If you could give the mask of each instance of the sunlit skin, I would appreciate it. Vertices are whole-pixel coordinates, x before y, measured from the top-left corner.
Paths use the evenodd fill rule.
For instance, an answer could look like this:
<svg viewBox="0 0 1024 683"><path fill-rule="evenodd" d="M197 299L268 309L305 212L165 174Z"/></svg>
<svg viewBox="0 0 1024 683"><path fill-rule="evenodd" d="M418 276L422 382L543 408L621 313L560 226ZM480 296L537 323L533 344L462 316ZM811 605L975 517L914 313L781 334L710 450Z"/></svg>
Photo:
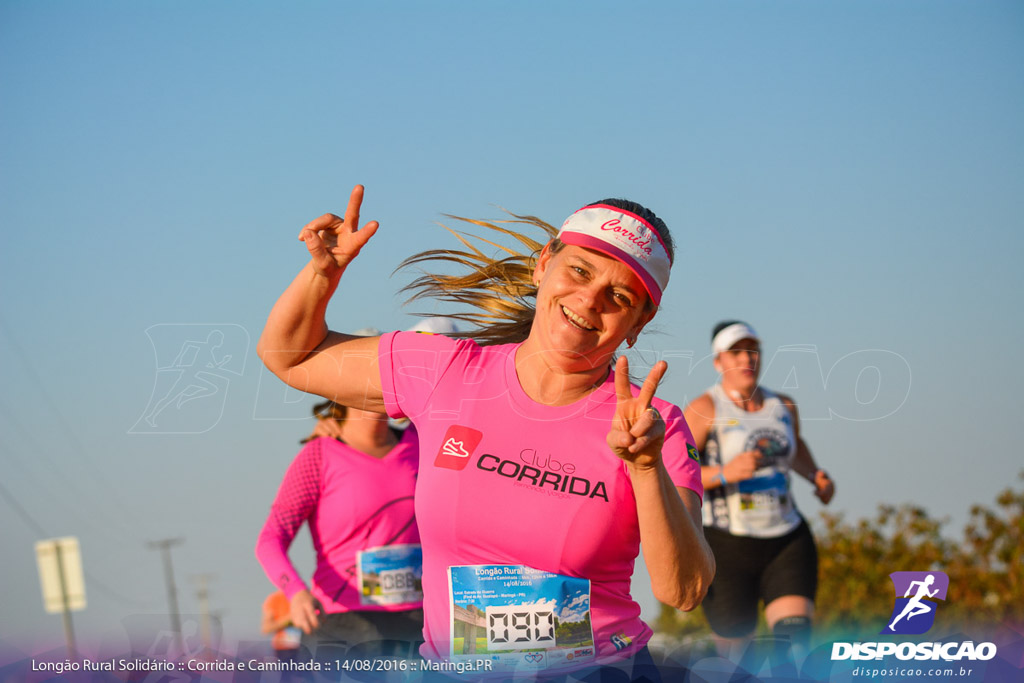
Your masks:
<svg viewBox="0 0 1024 683"><path fill-rule="evenodd" d="M721 375L721 386L731 401L742 410L755 413L764 407L764 396L758 385L761 359L761 348L758 340L747 338L738 341L728 349L716 355L713 366ZM800 424L796 405L789 396L778 395L791 414L797 449L792 465L793 471L804 475L814 486L816 496L827 505L834 493L834 484L823 470L818 469L810 452L800 435ZM741 482L754 477L763 462L764 456L758 449L735 454L724 466L702 466L702 481L707 490L720 485L716 478L720 475L730 482ZM693 433L698 450L705 447L715 411L710 394L704 394L693 401L683 412ZM813 617L814 601L800 595L783 595L765 605L765 618L770 628L783 618L797 616ZM751 635L737 638L727 638L714 633L714 638L720 654L734 658L740 657Z"/></svg>
<svg viewBox="0 0 1024 683"><path fill-rule="evenodd" d="M714 573L714 559L701 532L699 496L688 488L675 486L661 458L667 426L651 402L668 365L663 361L653 364L636 396L630 384L628 363L623 356L611 369L613 354L625 343L632 343L656 311L641 280L627 265L598 251L567 245L556 251L547 246L538 258L532 278L538 286L534 320L528 337L516 351L515 368L522 390L535 402L547 405L567 405L587 397L614 371L616 408L607 434L607 446L624 462L633 487L641 546L656 599L686 611L699 605ZM378 339L357 337L329 331L325 319L327 303L335 293L345 269L378 230L376 221L358 227L364 190L358 185L352 192L344 218L329 213L307 224L299 234L312 258L275 303L257 348L261 358L270 370L294 388L328 397L341 405L384 413L384 402L378 358Z"/></svg>
<svg viewBox="0 0 1024 683"><path fill-rule="evenodd" d="M757 387L760 368L760 358L761 354L759 341L752 339L741 339L729 349L720 353L715 361L715 367L721 374L721 384L733 400L737 398L746 401L753 399L754 406L748 406L747 409L757 409L760 399Z"/></svg>
<svg viewBox="0 0 1024 683"><path fill-rule="evenodd" d="M520 376L544 376L546 385L560 375L572 375L570 383L557 388L568 395L554 400L559 403L576 398L577 388L590 388L605 378L614 352L628 339L634 339L653 316L654 310L641 280L622 262L596 251L567 244L555 254L547 246L538 259L533 279L538 283L535 317L530 335L517 354L516 363Z"/></svg>

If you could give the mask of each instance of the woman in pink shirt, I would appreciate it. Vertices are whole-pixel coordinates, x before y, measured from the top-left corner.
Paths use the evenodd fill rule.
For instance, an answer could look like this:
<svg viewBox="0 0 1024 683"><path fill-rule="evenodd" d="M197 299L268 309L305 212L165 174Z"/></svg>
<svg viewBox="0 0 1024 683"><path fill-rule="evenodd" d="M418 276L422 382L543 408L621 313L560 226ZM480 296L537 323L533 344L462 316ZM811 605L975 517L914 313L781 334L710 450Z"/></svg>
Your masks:
<svg viewBox="0 0 1024 683"><path fill-rule="evenodd" d="M630 383L626 358L614 356L623 343L631 345L656 312L669 278L673 252L667 226L648 209L625 200L606 200L579 209L557 230L534 218L517 220L544 230L551 239L544 245L495 225L473 222L511 235L540 253L494 261L471 248L465 252L429 252L409 259L410 264L436 260L468 265L469 276L425 276L412 285L418 296L438 296L482 308L481 313L452 316L481 323L469 340L395 332L376 338L358 338L329 331L323 317L346 268L379 228L375 221L358 227L363 187L354 188L344 219L329 213L306 225L301 232L312 259L274 305L257 349L268 368L290 385L362 409L411 419L420 437L420 466L415 507L424 549L424 658L475 673L552 674L611 666L634 676L657 677L645 645L651 634L630 594L630 579L641 543L656 598L687 611L699 605L714 572L714 561L701 531L701 488L698 456L680 409L653 396L668 365L657 362L640 388Z"/></svg>
<svg viewBox="0 0 1024 683"><path fill-rule="evenodd" d="M288 597L291 623L302 631L302 645L323 660L345 655L410 654L409 644L422 640L422 564L419 533L414 518L413 499L418 463L418 442L414 428L402 433L390 429L385 415L348 408L328 401L313 407L319 426L289 466L257 543L256 554L269 579ZM302 579L288 557L288 549L302 524L307 522L316 554L316 568L310 586Z"/></svg>

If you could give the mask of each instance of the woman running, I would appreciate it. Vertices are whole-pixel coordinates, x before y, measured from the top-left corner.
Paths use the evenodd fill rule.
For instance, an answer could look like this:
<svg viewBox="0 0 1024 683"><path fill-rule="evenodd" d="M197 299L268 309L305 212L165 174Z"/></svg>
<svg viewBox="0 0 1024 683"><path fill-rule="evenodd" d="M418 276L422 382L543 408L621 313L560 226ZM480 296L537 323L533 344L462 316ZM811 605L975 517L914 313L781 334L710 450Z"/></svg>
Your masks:
<svg viewBox="0 0 1024 683"><path fill-rule="evenodd" d="M471 220L472 224L510 234L535 253L491 260L465 240L466 252L435 250L411 258L406 263L445 262L469 267L467 276L425 275L412 285L416 294L476 305L480 313L452 316L480 324L469 340L400 332L366 340L328 331L323 315L348 266L379 228L375 221L358 227L363 187L354 188L344 219L328 213L310 223L300 232L312 258L273 307L257 350L268 368L292 386L350 406L411 419L419 434L421 458L415 512L424 546L424 655L428 660L469 664L485 661L492 671L559 673L585 667L616 666L631 675L658 676L645 646L652 630L639 619L640 608L630 595L630 579L641 542L656 598L685 610L698 606L715 571L700 525L701 486L696 452L680 409L653 396L668 365L658 362L640 388L630 385L627 360L614 354L625 343L631 346L656 312L669 277L673 250L667 227L649 209L618 199L584 206L557 230L530 216L512 221L543 229L551 239L544 245L500 226ZM343 285L337 298L356 297Z"/></svg>
<svg viewBox="0 0 1024 683"><path fill-rule="evenodd" d="M419 534L414 518L413 496L418 464L418 441L413 429L403 433L390 430L385 415L348 408L326 401L313 407L319 425L287 470L258 541L255 553L268 577L289 599L290 622L302 631L302 646L322 660L329 654L340 657L357 645L364 656L387 654L409 656L412 644L422 641L422 564ZM307 522L317 556L311 587L301 578L287 555L298 529Z"/></svg>
<svg viewBox="0 0 1024 683"><path fill-rule="evenodd" d="M759 386L760 340L753 328L743 322L731 321L718 324L712 332L712 354L721 381L688 405L684 413L701 455L701 476L709 500L703 509L704 532L716 558L718 571L702 605L722 654L738 654L737 650L755 632L759 600L764 600L766 622L776 635L785 636L805 648L809 642L817 580L817 554L811 531L795 506L790 489L790 471L798 473L813 484L817 496L827 505L834 493L833 481L818 466L800 435L798 411L792 399Z"/></svg>

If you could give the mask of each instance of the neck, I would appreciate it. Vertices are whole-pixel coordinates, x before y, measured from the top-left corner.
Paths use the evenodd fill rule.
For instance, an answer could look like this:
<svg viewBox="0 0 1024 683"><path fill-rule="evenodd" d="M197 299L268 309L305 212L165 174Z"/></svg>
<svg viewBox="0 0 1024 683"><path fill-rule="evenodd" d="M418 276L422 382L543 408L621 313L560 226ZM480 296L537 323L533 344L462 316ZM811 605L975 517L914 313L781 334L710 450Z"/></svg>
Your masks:
<svg viewBox="0 0 1024 683"><path fill-rule="evenodd" d="M384 457L397 443L397 438L390 428L385 415L355 410L350 409L342 426L342 438L349 446L366 454L376 457Z"/></svg>
<svg viewBox="0 0 1024 683"><path fill-rule="evenodd" d="M722 388L728 399L734 404L741 409L748 412L755 412L763 407L763 395L759 388L755 385L751 387L741 388L731 387L723 384Z"/></svg>
<svg viewBox="0 0 1024 683"><path fill-rule="evenodd" d="M521 386L526 394L533 400L541 404L554 406L571 404L590 394L605 381L610 370L610 358L595 367L585 358L565 358L530 348L528 339L517 351L515 359L516 372Z"/></svg>

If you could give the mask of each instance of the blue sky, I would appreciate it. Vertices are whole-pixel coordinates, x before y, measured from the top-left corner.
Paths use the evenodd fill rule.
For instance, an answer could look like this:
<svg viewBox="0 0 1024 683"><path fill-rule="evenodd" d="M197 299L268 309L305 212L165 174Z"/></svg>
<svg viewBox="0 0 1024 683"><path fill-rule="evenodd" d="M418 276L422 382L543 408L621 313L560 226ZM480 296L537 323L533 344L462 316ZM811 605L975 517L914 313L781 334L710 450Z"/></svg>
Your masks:
<svg viewBox="0 0 1024 683"><path fill-rule="evenodd" d="M650 206L672 226L680 255L656 327L641 343L643 358L668 357L672 367L659 395L683 404L711 384L708 332L719 319L743 318L760 330L773 365L767 385L787 388L802 407L806 441L839 485L832 508L854 518L872 514L879 503L919 503L958 535L971 507L1017 481L1021 368L1011 347L1021 335L1024 175L1024 10L1018 2L780 2L245 3L7 2L0 4L0 287L0 385L0 449L5 467L1 536L7 585L0 595L0 640L29 650L62 642L59 617L43 614L32 546L42 536L78 535L86 568L90 607L74 616L81 641L117 642L127 620L166 609L160 559L146 541L183 536L173 553L182 611L196 613L196 575L211 573L210 600L231 639L258 639L259 604L270 588L251 552L277 484L307 430L309 401L287 392L261 368L253 349L272 302L305 261L299 227L325 211L340 212L354 183L367 185L364 217L381 221L381 231L347 275L328 316L337 329L408 327L414 321L396 292L409 278L390 273L406 255L452 243L436 223L444 212L495 219L499 206L558 222L585 202L622 195ZM215 394L163 412L173 433L132 429L171 378L169 364L187 341L204 340L213 328L229 332L221 352L233 355ZM822 508L799 481L796 500L812 520ZM305 536L295 556L307 575L312 569ZM653 604L641 579L635 588L649 615Z"/></svg>

